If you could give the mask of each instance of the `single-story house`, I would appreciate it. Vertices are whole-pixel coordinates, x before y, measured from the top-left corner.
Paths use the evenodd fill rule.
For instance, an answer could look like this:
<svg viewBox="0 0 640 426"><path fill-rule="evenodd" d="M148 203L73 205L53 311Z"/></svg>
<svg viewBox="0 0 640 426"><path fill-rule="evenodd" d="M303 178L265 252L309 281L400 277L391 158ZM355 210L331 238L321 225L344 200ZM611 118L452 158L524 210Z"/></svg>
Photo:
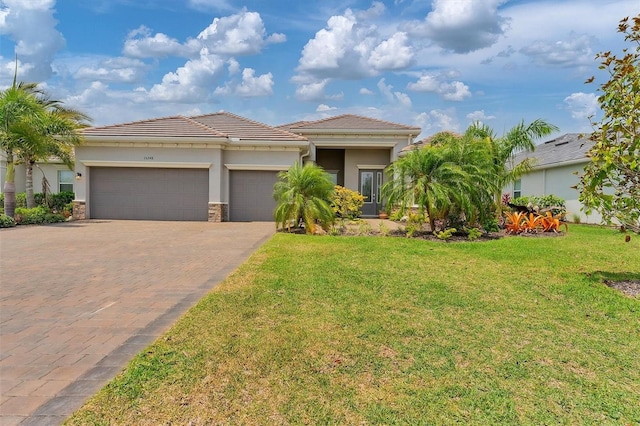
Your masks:
<svg viewBox="0 0 640 426"><path fill-rule="evenodd" d="M381 207L380 188L384 180L383 169L396 159L402 148L412 143L414 138L421 132L420 128L354 115L342 115L321 120L297 122L274 127L226 112L191 117L175 116L83 129L85 143L75 149L76 163L74 177L74 217L78 219L116 219L222 221L272 221L275 202L272 195L278 172L286 170L296 162L313 161L330 173L335 183L363 193L366 199L363 216L375 216Z"/></svg>
<svg viewBox="0 0 640 426"><path fill-rule="evenodd" d="M580 177L584 172L584 168L590 160L586 155L595 142L589 140L589 136L577 133L569 133L536 146L535 151L526 151L518 153L514 159L514 165L526 158L535 158L535 164L532 171L524 175L509 187L505 188L505 192L510 193L512 197L554 195L564 199L567 210L568 219L579 216L582 223L601 223L601 215L597 212L586 215L579 200L579 191L573 187L580 182Z"/></svg>

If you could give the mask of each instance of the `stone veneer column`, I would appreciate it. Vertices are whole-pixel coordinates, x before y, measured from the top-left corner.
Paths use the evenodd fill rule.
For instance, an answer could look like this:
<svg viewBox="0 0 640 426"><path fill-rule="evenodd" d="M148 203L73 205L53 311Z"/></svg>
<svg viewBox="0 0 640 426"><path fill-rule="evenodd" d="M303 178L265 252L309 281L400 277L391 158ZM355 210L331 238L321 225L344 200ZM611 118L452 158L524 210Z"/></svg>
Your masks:
<svg viewBox="0 0 640 426"><path fill-rule="evenodd" d="M228 213L228 204L224 203L208 203L208 222L225 222L229 220Z"/></svg>
<svg viewBox="0 0 640 426"><path fill-rule="evenodd" d="M84 201L73 201L73 208L72 217L77 220L82 220L86 219L86 202Z"/></svg>

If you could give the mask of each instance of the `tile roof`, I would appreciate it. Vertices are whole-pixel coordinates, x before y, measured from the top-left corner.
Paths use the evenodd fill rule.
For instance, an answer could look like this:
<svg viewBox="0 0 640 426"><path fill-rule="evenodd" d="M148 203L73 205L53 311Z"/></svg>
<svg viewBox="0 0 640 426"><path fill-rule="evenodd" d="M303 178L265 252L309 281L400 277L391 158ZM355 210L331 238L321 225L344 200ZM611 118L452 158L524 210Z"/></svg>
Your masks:
<svg viewBox="0 0 640 426"><path fill-rule="evenodd" d="M284 129L274 127L227 112L211 114L191 117L191 119L208 127L221 132L231 138L237 138L247 140L293 141L306 141L307 139L289 132Z"/></svg>
<svg viewBox="0 0 640 426"><path fill-rule="evenodd" d="M349 114L342 115L314 121L301 121L278 126L280 128L286 128L293 132L308 130L355 130L366 131L377 130L388 131L392 130L407 131L413 131L417 136L422 130L418 127L410 126L367 117Z"/></svg>
<svg viewBox="0 0 640 426"><path fill-rule="evenodd" d="M175 137L208 138L217 137L224 138L226 135L190 119L182 116L173 116L112 125L97 127L89 127L81 130L85 136L108 137Z"/></svg>
<svg viewBox="0 0 640 426"><path fill-rule="evenodd" d="M251 120L226 112L203 115L193 117L173 116L105 126L84 128L82 132L85 136L106 137L142 137L183 138L235 138L243 140L290 141L306 141L306 138Z"/></svg>
<svg viewBox="0 0 640 426"><path fill-rule="evenodd" d="M526 158L536 158L535 168L547 168L564 165L562 164L583 160L588 161L586 154L595 143L590 140L588 135L577 133L568 133L557 138L536 146L535 152L527 151L518 153L515 157L516 164Z"/></svg>

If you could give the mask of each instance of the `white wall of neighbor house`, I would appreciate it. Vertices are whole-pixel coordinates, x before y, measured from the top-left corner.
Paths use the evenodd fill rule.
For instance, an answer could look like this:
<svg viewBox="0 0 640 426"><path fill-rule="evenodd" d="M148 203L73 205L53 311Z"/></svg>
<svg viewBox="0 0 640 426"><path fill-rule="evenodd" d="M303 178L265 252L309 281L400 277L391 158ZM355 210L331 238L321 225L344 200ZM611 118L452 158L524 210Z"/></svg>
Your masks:
<svg viewBox="0 0 640 426"><path fill-rule="evenodd" d="M522 196L538 196L553 195L565 200L568 220L573 220L574 216L578 216L581 223L587 223L596 224L601 223L602 217L598 212L592 212L588 215L584 212L582 203L580 203L578 190L572 187L578 184L585 165L585 163L578 163L576 164L536 170L521 177L521 192ZM503 191L513 194L513 185Z"/></svg>

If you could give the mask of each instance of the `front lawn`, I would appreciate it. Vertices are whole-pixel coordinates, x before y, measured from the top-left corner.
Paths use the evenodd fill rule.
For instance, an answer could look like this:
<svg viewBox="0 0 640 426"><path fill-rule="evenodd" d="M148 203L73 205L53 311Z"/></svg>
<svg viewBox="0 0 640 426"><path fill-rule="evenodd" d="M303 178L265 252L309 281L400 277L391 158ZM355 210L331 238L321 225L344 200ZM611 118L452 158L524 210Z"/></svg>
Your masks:
<svg viewBox="0 0 640 426"><path fill-rule="evenodd" d="M571 226L566 236L547 238L510 237L495 241L450 243L387 237L342 237L277 234L154 344L134 358L126 369L68 420L67 424L180 425L232 424L637 424L640 420L640 299L628 297L602 284L603 280L640 280L640 236L635 236L626 244L622 235L607 228Z"/></svg>

